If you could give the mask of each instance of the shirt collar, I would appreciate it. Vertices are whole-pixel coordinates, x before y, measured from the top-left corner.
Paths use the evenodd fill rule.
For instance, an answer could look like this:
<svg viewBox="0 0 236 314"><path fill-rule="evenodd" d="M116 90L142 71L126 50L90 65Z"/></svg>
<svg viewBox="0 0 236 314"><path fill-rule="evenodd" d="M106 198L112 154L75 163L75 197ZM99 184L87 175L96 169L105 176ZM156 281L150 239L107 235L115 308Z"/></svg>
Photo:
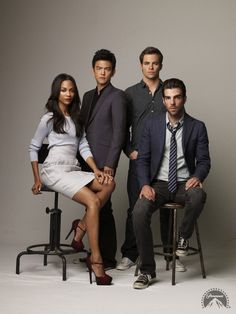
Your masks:
<svg viewBox="0 0 236 314"><path fill-rule="evenodd" d="M141 86L144 88L149 88L145 82L144 83L143 78L140 82ZM162 88L163 83L161 79L160 78L160 83L157 90L160 90L158 89Z"/></svg>
<svg viewBox="0 0 236 314"><path fill-rule="evenodd" d="M108 84L103 88L101 89L99 93L98 94L98 89L96 86L96 93L99 97L101 95L106 88L110 85L112 84L110 83Z"/></svg>
<svg viewBox="0 0 236 314"><path fill-rule="evenodd" d="M178 125L179 122L181 126L183 125L184 121L184 113L181 118L180 117L179 121L178 121L172 126L175 127ZM168 112L166 112L166 126L169 124L171 124L168 117Z"/></svg>

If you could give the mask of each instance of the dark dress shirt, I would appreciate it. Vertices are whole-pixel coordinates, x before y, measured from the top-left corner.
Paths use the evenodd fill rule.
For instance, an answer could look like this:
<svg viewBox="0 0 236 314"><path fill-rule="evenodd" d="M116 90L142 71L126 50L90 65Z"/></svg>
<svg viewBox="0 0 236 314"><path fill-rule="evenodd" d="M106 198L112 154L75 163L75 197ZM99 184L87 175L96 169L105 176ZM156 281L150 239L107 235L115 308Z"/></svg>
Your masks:
<svg viewBox="0 0 236 314"><path fill-rule="evenodd" d="M126 142L124 151L127 156L133 151L138 149L138 144L145 120L149 117L154 114L159 114L166 111L162 99L162 86L163 84L161 80L159 86L152 96L152 94L148 87L142 79L140 82L126 89L126 93L128 98L128 132L126 138Z"/></svg>

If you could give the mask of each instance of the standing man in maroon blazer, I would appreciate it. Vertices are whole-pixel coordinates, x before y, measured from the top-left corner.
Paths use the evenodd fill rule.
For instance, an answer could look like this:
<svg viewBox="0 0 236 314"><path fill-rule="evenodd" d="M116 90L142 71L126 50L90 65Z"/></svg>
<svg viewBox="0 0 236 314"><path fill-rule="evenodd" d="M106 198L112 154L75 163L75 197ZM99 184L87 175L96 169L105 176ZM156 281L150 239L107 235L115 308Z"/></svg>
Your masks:
<svg viewBox="0 0 236 314"><path fill-rule="evenodd" d="M120 156L124 143L126 131L126 97L123 91L114 87L111 83L111 79L115 73L116 59L113 53L105 49L101 49L95 53L92 62L94 76L97 84L96 88L85 93L82 102L81 115L85 128L86 136L94 158L98 167L104 170L104 172L114 176L117 168ZM115 268L116 262L115 258L117 246L115 222L113 217L111 200L110 199L100 212L100 248L105 268ZM82 165L82 168L86 170L86 167Z"/></svg>

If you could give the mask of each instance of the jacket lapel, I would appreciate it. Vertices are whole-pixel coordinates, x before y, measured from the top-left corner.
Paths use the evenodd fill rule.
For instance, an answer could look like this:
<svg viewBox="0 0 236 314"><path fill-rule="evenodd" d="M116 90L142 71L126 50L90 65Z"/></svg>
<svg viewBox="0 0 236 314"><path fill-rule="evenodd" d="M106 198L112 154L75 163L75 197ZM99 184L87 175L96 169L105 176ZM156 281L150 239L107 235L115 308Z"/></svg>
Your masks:
<svg viewBox="0 0 236 314"><path fill-rule="evenodd" d="M157 130L157 134L159 134L160 143L161 151L163 154L164 152L165 147L166 133L166 114L163 114L162 119L160 125L160 126Z"/></svg>
<svg viewBox="0 0 236 314"><path fill-rule="evenodd" d="M103 106L103 104L106 102L104 101L111 92L113 88L114 87L110 84L109 84L102 93L98 100L92 113L90 116L89 120L89 124L91 123L96 115ZM90 109L91 107L91 102L90 104ZM92 100L91 101L92 103Z"/></svg>

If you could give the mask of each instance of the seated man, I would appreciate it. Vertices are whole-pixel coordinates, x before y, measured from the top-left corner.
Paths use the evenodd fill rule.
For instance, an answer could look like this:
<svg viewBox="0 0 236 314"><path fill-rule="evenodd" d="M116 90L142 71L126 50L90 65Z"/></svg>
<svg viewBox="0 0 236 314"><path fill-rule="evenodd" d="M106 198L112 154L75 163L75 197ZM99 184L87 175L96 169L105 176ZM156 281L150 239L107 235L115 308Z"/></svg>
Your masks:
<svg viewBox="0 0 236 314"><path fill-rule="evenodd" d="M176 256L183 256L187 255L188 247L188 240L192 235L194 229L194 225L202 210L206 199L206 194L202 188L202 183L207 176L210 169L210 161L207 130L204 123L191 117L185 112L186 92L186 88L183 82L178 79L172 78L164 82L162 92L163 100L167 113L158 116L154 116L146 121L139 144L139 153L137 161L137 168L138 178L141 190L139 198L135 205L133 213L133 221L137 244L141 262L140 270L141 274L132 286L136 289L142 289L147 287L156 277L156 268L153 249L153 242L151 228L150 226L152 214L165 203L171 201L185 204L184 214L179 231L179 238Z"/></svg>

